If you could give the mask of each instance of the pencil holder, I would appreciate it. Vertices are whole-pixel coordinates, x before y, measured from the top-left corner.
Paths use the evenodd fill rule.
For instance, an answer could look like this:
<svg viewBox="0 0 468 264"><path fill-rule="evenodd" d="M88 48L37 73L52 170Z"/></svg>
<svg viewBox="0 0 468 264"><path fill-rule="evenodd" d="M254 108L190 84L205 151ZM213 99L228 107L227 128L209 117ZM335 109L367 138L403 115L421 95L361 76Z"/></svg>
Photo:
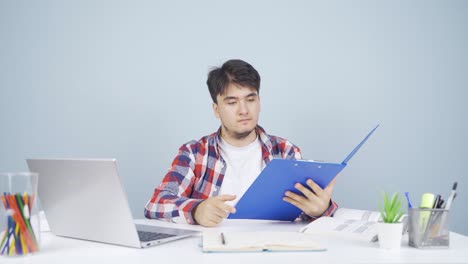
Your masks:
<svg viewBox="0 0 468 264"><path fill-rule="evenodd" d="M38 174L26 172L23 173L20 172L16 173L0 173L0 197L1 201L0 210L0 255L5 256L21 256L38 252L40 243L40 222L37 205L37 192Z"/></svg>
<svg viewBox="0 0 468 264"><path fill-rule="evenodd" d="M408 208L408 216L409 246L420 248L448 248L450 240L449 234L450 234L448 227L449 215L449 210L439 209L430 209Z"/></svg>

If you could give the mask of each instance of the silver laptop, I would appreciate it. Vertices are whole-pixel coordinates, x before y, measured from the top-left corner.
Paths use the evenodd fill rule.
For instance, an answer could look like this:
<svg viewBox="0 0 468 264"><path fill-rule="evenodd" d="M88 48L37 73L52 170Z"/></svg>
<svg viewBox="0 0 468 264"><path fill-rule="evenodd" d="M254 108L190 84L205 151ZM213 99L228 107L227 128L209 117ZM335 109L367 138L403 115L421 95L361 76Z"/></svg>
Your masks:
<svg viewBox="0 0 468 264"><path fill-rule="evenodd" d="M126 195L123 189L119 178L115 159L26 159L30 171L39 173L38 186L38 195L46 215L51 232L59 236L81 239L139 248L151 246L199 234L199 232L185 229L161 227L145 225L135 225L128 203Z"/></svg>

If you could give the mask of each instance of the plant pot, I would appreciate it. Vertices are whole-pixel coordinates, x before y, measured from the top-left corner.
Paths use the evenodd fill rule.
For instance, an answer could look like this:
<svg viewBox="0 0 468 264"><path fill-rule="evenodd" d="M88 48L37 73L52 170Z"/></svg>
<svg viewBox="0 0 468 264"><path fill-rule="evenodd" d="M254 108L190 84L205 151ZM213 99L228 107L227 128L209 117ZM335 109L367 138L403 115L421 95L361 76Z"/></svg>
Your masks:
<svg viewBox="0 0 468 264"><path fill-rule="evenodd" d="M403 225L403 223L388 223L379 222L377 225L378 233L378 237L380 248L389 249L400 249L401 245Z"/></svg>

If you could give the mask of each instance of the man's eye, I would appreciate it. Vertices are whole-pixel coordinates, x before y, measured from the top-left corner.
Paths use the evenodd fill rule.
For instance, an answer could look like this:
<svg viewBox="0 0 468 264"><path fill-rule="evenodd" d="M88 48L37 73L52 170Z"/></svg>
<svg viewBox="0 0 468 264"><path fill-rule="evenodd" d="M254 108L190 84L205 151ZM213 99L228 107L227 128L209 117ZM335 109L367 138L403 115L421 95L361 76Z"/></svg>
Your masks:
<svg viewBox="0 0 468 264"><path fill-rule="evenodd" d="M232 101L228 102L228 105L235 105L236 103L236 101Z"/></svg>

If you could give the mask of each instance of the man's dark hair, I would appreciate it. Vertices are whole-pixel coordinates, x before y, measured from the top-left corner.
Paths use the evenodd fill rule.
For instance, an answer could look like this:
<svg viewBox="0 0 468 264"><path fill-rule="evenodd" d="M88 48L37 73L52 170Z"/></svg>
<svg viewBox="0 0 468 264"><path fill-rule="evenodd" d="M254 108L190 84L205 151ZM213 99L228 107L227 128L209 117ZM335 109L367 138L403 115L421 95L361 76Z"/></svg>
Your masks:
<svg viewBox="0 0 468 264"><path fill-rule="evenodd" d="M230 83L238 84L238 85L249 88L254 89L259 93L261 79L259 73L248 63L244 61L237 59L233 59L235 60L230 60L224 63L221 67L217 67L211 70L208 75L207 83L210 94L214 103L217 103L217 95L224 93Z"/></svg>

